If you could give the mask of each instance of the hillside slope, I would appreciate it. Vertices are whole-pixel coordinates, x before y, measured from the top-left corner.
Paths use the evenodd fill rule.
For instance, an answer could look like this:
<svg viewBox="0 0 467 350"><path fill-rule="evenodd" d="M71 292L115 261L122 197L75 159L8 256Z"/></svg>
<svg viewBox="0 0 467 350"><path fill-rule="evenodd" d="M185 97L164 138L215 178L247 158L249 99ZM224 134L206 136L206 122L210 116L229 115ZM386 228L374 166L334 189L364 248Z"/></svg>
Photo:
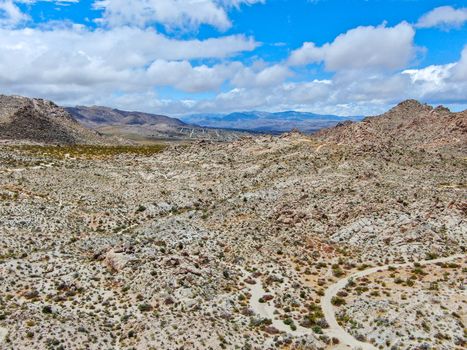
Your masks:
<svg viewBox="0 0 467 350"><path fill-rule="evenodd" d="M69 107L65 109L76 119L85 126L89 127L108 135L116 135L140 141L163 140L199 140L222 141L230 141L239 139L240 137L248 135L248 133L239 131L205 127L185 123L178 119L166 116L135 111L126 111L99 106L85 107L87 106L78 106L76 107Z"/></svg>
<svg viewBox="0 0 467 350"><path fill-rule="evenodd" d="M367 148L408 147L428 150L437 150L448 147L464 153L467 149L467 111L455 113L442 106L434 108L414 100L406 100L380 116L368 117L358 123L344 123L330 129L323 130L317 134L320 139L337 143Z"/></svg>
<svg viewBox="0 0 467 350"><path fill-rule="evenodd" d="M62 108L50 101L39 99L34 99L18 96L10 96L0 95L0 140L7 140L10 142L32 142L52 144L94 144L111 143L111 140L105 138L95 131L87 129L81 125L67 112Z"/></svg>
<svg viewBox="0 0 467 350"><path fill-rule="evenodd" d="M110 125L159 125L160 128L181 127L186 126L187 124L177 119L166 116L134 111L132 112L115 109L107 107L97 106L88 107L84 106L79 106L75 107L66 107L65 109L77 120L81 123L87 126L92 127Z"/></svg>

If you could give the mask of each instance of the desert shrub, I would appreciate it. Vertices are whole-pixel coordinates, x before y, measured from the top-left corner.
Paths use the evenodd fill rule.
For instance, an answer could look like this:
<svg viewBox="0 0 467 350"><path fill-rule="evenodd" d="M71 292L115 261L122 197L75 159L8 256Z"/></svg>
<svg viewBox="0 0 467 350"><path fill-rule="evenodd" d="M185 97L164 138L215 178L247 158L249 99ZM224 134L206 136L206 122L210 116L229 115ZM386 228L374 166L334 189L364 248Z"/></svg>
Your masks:
<svg viewBox="0 0 467 350"><path fill-rule="evenodd" d="M42 313L47 314L52 314L52 312L53 312L51 307L47 305L42 308Z"/></svg>
<svg viewBox="0 0 467 350"><path fill-rule="evenodd" d="M333 296L335 297L332 297L331 301L332 305L337 306L345 305L346 303L345 299L342 298L337 296Z"/></svg>
<svg viewBox="0 0 467 350"><path fill-rule="evenodd" d="M152 310L152 306L146 303L145 303L138 305L138 309L142 312L147 312Z"/></svg>

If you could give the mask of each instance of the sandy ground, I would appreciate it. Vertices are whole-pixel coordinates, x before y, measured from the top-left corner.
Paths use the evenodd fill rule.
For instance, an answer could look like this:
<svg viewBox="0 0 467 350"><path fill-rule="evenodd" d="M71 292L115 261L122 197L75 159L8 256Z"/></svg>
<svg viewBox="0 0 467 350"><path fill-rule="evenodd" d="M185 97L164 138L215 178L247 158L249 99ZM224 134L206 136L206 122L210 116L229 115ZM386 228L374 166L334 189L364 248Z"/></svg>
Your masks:
<svg viewBox="0 0 467 350"><path fill-rule="evenodd" d="M346 349L344 348L367 350L377 350L377 348L371 344L358 341L342 327L338 323L335 316L335 309L331 302L332 298L342 289L344 289L351 279L356 279L371 275L377 272L387 270L390 266L398 268L404 268L413 264L413 262L402 264L393 264L384 266L380 266L357 272L342 279L328 288L321 300L321 305L325 318L329 325L329 329L325 330L326 335L339 339L340 344L330 348L337 349ZM272 320L272 326L278 330L294 336L301 336L309 334L314 334L312 330L300 326L294 331L288 326L274 316L275 307L271 301L264 303L259 302L260 298L267 294L262 285L260 279L255 279L256 283L247 285L251 293L250 306L253 311L260 316ZM433 260L420 261L419 265L425 265L448 262L454 260L466 257L467 255L462 254L452 256ZM247 271L242 270L245 278L251 276Z"/></svg>
<svg viewBox="0 0 467 350"><path fill-rule="evenodd" d="M413 265L413 263L406 263L404 264L395 264L375 267L355 273L340 280L328 288L321 300L321 306L326 319L330 327L327 331L328 335L338 338L342 344L350 346L348 347L365 350L376 350L377 348L370 344L361 342L357 340L351 335L345 331L345 329L338 324L335 315L335 311L331 301L336 294L348 284L349 280L361 278L375 273L379 271L385 271L391 266L398 268L402 268ZM420 261L419 265L425 265L448 262L457 259L466 257L467 255L463 254L432 260Z"/></svg>

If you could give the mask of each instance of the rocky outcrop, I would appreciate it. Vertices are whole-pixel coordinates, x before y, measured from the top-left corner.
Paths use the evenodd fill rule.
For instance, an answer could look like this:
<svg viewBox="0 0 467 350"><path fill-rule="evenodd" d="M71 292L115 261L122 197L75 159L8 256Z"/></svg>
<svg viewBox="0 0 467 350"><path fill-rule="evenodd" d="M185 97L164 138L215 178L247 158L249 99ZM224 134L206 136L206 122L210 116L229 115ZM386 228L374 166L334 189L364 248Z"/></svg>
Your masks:
<svg viewBox="0 0 467 350"><path fill-rule="evenodd" d="M379 116L368 117L358 123L341 124L334 128L323 130L316 135L323 140L347 145L351 145L368 149L374 148L379 150L390 147L409 147L422 148L428 150L435 150L447 147L456 149L460 151L467 150L467 111L452 113L448 108L441 106L434 108L414 100L405 100L387 112Z"/></svg>
<svg viewBox="0 0 467 350"><path fill-rule="evenodd" d="M51 144L93 144L112 143L110 140L105 138L96 132L85 128L78 123L70 114L53 102L41 99L33 99L17 96L8 96L0 95L0 140L7 140L15 142L31 142Z"/></svg>

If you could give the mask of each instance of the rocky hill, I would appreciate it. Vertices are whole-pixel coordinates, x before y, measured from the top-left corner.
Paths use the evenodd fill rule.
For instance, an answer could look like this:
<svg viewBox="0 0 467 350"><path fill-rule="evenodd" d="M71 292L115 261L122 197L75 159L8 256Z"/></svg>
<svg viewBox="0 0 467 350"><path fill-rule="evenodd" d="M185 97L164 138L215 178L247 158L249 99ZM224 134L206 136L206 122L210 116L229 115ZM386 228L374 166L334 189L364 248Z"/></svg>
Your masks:
<svg viewBox="0 0 467 350"><path fill-rule="evenodd" d="M434 108L414 100L406 100L380 116L367 117L363 121L356 123L348 122L339 124L334 128L323 130L316 135L321 139L347 145L355 145L361 148L377 148L408 147L422 149L429 151L438 150L442 148L450 148L464 153L467 149L467 111L454 113L445 107L441 106Z"/></svg>
<svg viewBox="0 0 467 350"><path fill-rule="evenodd" d="M112 143L110 139L105 138L95 131L87 129L78 123L67 111L50 101L39 99L34 99L18 96L10 96L0 95L0 140L5 140L9 142L28 142L54 144L95 144Z"/></svg>
<svg viewBox="0 0 467 350"><path fill-rule="evenodd" d="M108 135L116 135L140 141L161 140L196 140L229 141L236 140L243 136L247 135L250 133L240 131L206 127L186 123L178 119L166 116L135 111L126 111L99 106L79 106L66 108L66 109L73 117L85 126L91 128Z"/></svg>
<svg viewBox="0 0 467 350"><path fill-rule="evenodd" d="M158 124L161 129L166 128L177 128L187 126L187 124L178 119L166 116L134 111L132 112L100 106L93 106L89 107L85 106L78 106L76 107L68 107L64 108L77 120L84 125L91 127L96 127L110 125L154 125Z"/></svg>

